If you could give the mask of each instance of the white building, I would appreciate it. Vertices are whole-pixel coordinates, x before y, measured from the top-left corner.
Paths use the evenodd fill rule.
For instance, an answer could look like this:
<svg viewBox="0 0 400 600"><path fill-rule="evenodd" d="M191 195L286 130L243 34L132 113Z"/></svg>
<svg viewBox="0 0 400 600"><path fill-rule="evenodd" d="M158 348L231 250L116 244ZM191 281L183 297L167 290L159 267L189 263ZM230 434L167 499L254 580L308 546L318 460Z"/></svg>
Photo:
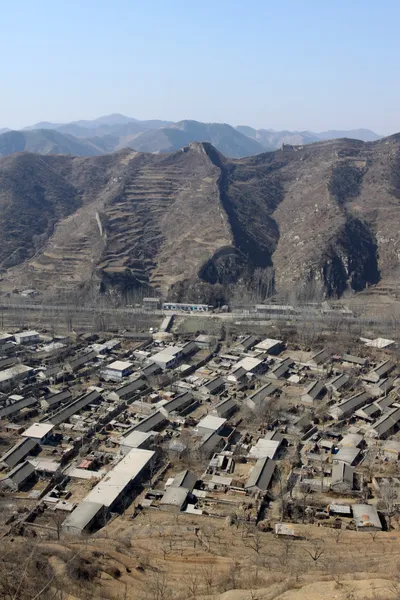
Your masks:
<svg viewBox="0 0 400 600"><path fill-rule="evenodd" d="M14 334L15 341L19 344L23 344L36 343L40 341L40 334L36 331L30 330L32 331L26 331Z"/></svg>
<svg viewBox="0 0 400 600"><path fill-rule="evenodd" d="M40 423L37 422L33 424L21 434L23 437L32 439L38 442L42 442L46 440L49 436L51 432L54 428L54 424L46 422Z"/></svg>
<svg viewBox="0 0 400 600"><path fill-rule="evenodd" d="M168 369L173 368L177 365L181 352L181 348L174 346L168 346L161 351L151 356L151 361L159 366L164 370Z"/></svg>
<svg viewBox="0 0 400 600"><path fill-rule="evenodd" d="M105 378L114 381L118 381L127 376L131 374L133 369L133 364L127 361L118 360L113 362L109 365L103 369L102 373Z"/></svg>
<svg viewBox="0 0 400 600"><path fill-rule="evenodd" d="M137 484L142 473L149 464L155 453L150 450L135 448L123 457L112 470L107 473L103 478L89 493L83 501L100 504L110 510L117 506L121 500L122 502L125 495L129 496L130 487Z"/></svg>
<svg viewBox="0 0 400 600"><path fill-rule="evenodd" d="M17 364L7 369L0 371L0 389L7 389L13 385L14 385L16 381L19 381L27 377L33 373L34 369L25 365Z"/></svg>
<svg viewBox="0 0 400 600"><path fill-rule="evenodd" d="M277 355L283 350L284 346L283 341L270 338L267 338L255 345L254 350L261 352L266 352L269 354Z"/></svg>

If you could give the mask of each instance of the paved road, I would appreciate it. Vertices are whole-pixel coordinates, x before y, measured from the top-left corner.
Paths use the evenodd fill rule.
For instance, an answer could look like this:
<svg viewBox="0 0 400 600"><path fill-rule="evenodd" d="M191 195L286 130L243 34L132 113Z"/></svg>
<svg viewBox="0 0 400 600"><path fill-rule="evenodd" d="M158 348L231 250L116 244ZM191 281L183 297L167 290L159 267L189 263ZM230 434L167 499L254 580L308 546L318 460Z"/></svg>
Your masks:
<svg viewBox="0 0 400 600"><path fill-rule="evenodd" d="M29 303L10 303L2 302L0 305L0 311L26 310L33 311L50 312L87 313L91 314L96 313L114 314L159 316L160 317L173 314L179 317L216 318L224 320L233 321L241 320L253 325L265 323L272 321L296 321L325 323L328 324L333 322L348 323L350 324L361 323L365 325L372 324L388 324L387 318L360 316L356 317L350 314L325 314L317 313L311 314L307 311L295 313L291 312L280 314L263 314L251 312L248 310L229 312L231 313L195 312L188 313L182 312L157 310L149 311L142 308L124 307L74 306L62 304L40 304L31 302Z"/></svg>

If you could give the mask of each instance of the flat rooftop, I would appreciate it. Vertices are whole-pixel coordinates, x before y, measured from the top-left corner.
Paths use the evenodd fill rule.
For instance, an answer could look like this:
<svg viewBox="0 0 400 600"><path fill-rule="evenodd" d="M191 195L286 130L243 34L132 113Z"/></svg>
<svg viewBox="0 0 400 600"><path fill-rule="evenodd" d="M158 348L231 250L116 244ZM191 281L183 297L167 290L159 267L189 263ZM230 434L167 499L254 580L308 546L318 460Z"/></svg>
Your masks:
<svg viewBox="0 0 400 600"><path fill-rule="evenodd" d="M0 383L21 375L28 375L34 369L25 365L18 364L11 367L0 372Z"/></svg>
<svg viewBox="0 0 400 600"><path fill-rule="evenodd" d="M36 423L32 424L29 428L22 433L22 436L28 438L39 440L43 439L44 437L54 429L55 425L51 423L47 423Z"/></svg>
<svg viewBox="0 0 400 600"><path fill-rule="evenodd" d="M107 366L106 369L109 369L117 371L123 371L129 369L133 367L133 363L126 361L116 360Z"/></svg>
<svg viewBox="0 0 400 600"><path fill-rule="evenodd" d="M211 430L212 431L216 431L218 430L226 423L227 419L211 415L208 415L201 419L197 426L198 428L202 428Z"/></svg>
<svg viewBox="0 0 400 600"><path fill-rule="evenodd" d="M91 491L86 497L85 501L100 503L107 507L111 506L119 497L127 485L137 477L146 466L155 454L153 451L135 448L130 451L114 468L114 469L106 474L103 478Z"/></svg>
<svg viewBox="0 0 400 600"><path fill-rule="evenodd" d="M281 340L274 339L272 338L267 338L255 345L255 349L260 350L267 351L272 348L283 343Z"/></svg>

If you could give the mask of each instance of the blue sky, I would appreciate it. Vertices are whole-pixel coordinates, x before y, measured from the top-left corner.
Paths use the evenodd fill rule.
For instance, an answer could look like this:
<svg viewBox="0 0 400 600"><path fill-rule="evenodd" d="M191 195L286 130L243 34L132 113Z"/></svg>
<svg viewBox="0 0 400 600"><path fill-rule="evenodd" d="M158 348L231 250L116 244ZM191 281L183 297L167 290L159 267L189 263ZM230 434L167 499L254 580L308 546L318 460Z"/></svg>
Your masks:
<svg viewBox="0 0 400 600"><path fill-rule="evenodd" d="M400 20L400 1L394 0L173 0L1 0L0 21L0 126L18 128L42 120L63 122L117 112L138 118L191 119L251 125L257 127L319 130L367 127L384 134L400 131L400 38L398 31Z"/></svg>

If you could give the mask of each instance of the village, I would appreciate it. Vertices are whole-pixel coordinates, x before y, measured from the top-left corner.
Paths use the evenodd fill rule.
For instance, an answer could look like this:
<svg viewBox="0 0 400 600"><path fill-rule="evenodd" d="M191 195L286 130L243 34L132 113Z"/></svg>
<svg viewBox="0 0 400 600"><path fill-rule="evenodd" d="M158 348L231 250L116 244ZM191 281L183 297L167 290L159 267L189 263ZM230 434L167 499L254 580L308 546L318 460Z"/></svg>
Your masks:
<svg viewBox="0 0 400 600"><path fill-rule="evenodd" d="M36 533L53 531L55 536L92 534L122 514L133 519L144 512L164 511L260 527L279 536L296 537L296 523L373 533L397 529L400 480L397 476L400 451L400 371L395 340L360 338L354 347L343 347L340 342L310 347L295 340L244 334L232 335L228 340L209 333L180 333L173 330L173 306L156 327L144 332L61 334L30 330L8 331L0 334L0 525L7 536L32 530Z"/></svg>

